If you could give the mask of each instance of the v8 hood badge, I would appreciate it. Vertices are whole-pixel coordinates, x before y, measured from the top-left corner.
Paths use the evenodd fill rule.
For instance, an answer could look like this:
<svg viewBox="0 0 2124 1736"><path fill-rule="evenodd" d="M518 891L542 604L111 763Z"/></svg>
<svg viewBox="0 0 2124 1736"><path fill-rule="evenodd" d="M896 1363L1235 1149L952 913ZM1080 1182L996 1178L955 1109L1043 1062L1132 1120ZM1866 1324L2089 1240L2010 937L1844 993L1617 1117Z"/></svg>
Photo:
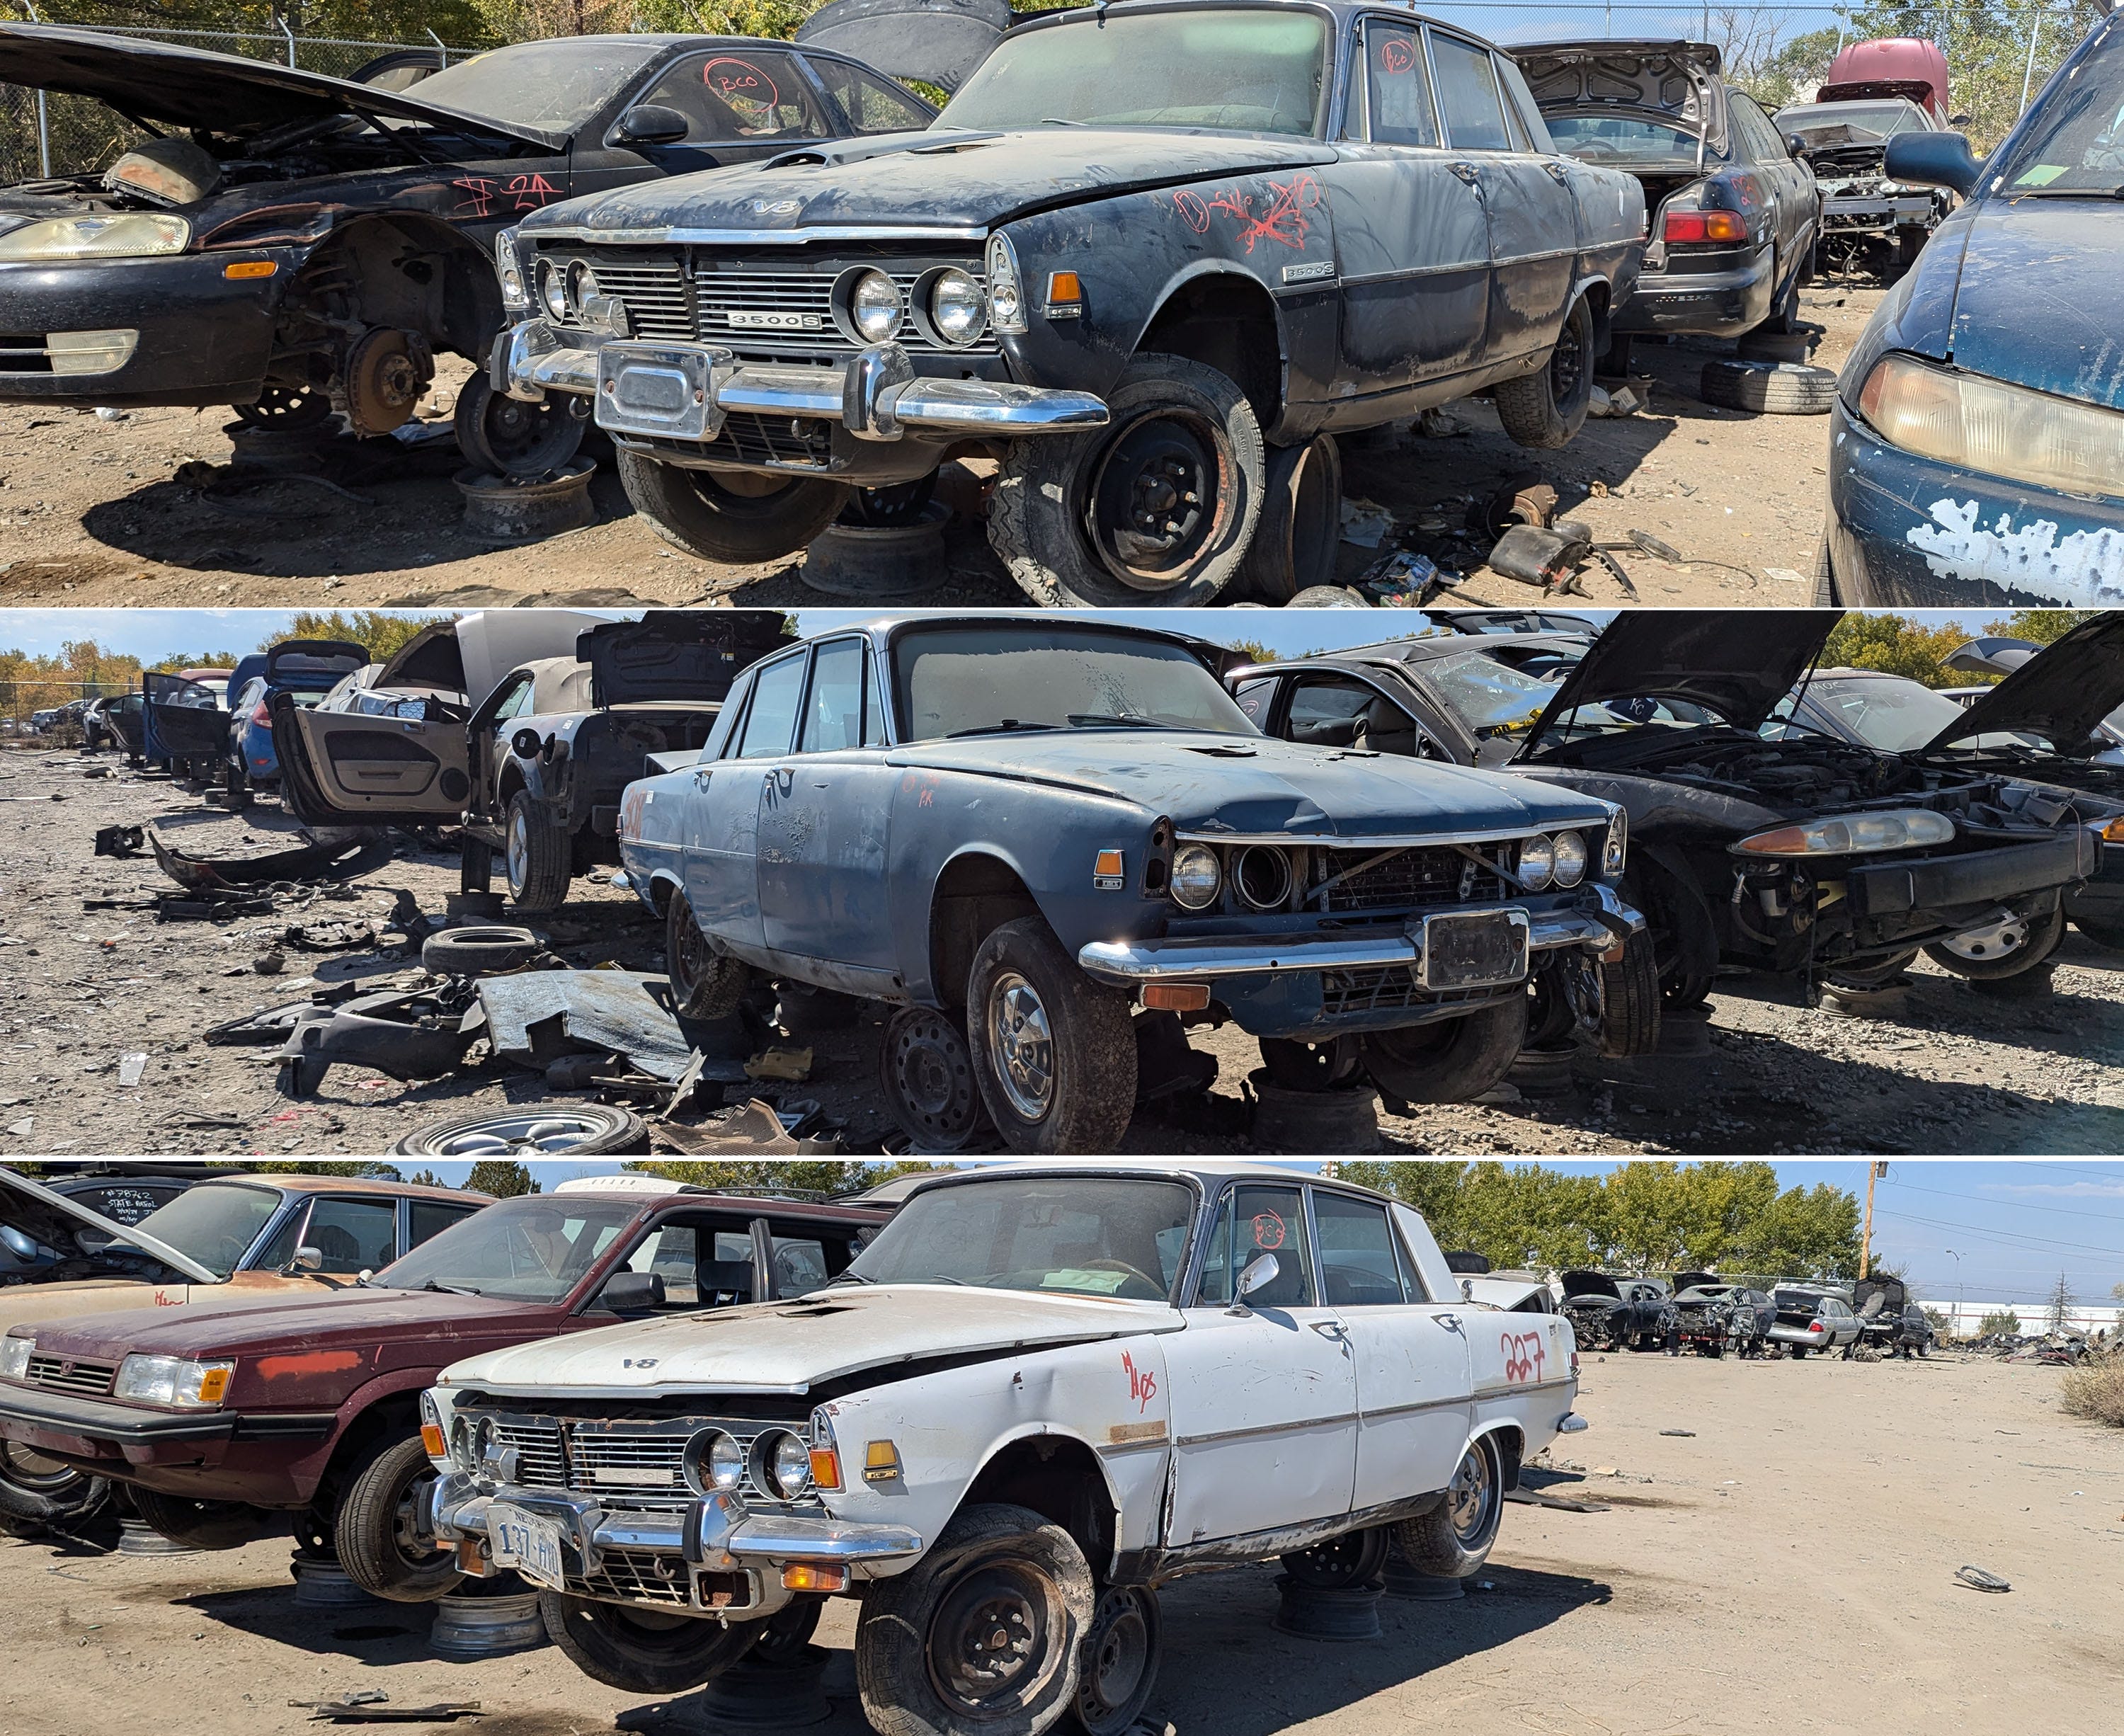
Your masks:
<svg viewBox="0 0 2124 1736"><path fill-rule="evenodd" d="M771 200L761 198L751 200L751 209L756 214L783 216L795 214L801 209L801 202L795 199Z"/></svg>

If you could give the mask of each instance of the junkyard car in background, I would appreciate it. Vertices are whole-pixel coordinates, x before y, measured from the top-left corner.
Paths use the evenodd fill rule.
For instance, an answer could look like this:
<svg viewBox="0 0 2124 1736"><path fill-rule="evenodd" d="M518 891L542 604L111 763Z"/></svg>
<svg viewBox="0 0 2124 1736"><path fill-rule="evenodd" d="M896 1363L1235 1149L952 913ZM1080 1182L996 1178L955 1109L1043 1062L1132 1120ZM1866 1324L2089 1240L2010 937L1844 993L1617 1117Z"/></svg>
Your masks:
<svg viewBox="0 0 2124 1736"><path fill-rule="evenodd" d="M287 755L289 806L311 825L449 823L462 816L475 854L501 852L513 905L529 914L559 909L573 877L598 863L618 861L616 835L623 792L665 755L698 755L739 670L787 638L780 611L650 611L639 621L602 621L579 632L570 656L531 660L505 673L463 722L446 717L381 720L364 712L303 711L290 697L273 702L285 736L298 745ZM378 683L402 681L420 653ZM436 641L433 661L449 661L444 642ZM485 868L469 869L483 890Z"/></svg>
<svg viewBox="0 0 2124 1736"><path fill-rule="evenodd" d="M955 1736L1002 1729L1037 1736L1072 1713L1093 1736L1116 1736L1140 1715L1158 1663L1158 1585L1206 1566L1276 1559L1309 1586L1364 1585L1380 1572L1390 1540L1420 1571L1464 1578L1480 1569L1524 1461L1575 1428L1576 1348L1563 1320L1469 1310L1418 1214L1348 1184L1255 1168L1005 1165L923 1184L837 1284L800 1300L622 1327L472 1358L446 1369L430 1399L439 1479L430 1502L435 1531L486 1571L511 1566L540 1585L548 1632L586 1673L629 1692L677 1693L727 1668L775 1621L806 1633L825 1593L860 1594L855 1669L864 1711L876 1729ZM633 1474L581 1489L562 1467L610 1463Z"/></svg>
<svg viewBox="0 0 2124 1736"><path fill-rule="evenodd" d="M91 752L99 751L106 746L115 746L135 762L142 757L144 696L139 689L95 700L82 716L86 746Z"/></svg>
<svg viewBox="0 0 2124 1736"><path fill-rule="evenodd" d="M1729 1349L1745 1356L1765 1347L1777 1311L1773 1299L1765 1292L1728 1282L1708 1272L1675 1273L1672 1279L1676 1336L1680 1344L1693 1345L1700 1355L1718 1358Z"/></svg>
<svg viewBox="0 0 2124 1736"><path fill-rule="evenodd" d="M525 217L500 259L515 324L495 355L495 384L531 400L593 400L635 506L674 544L712 560L750 565L803 548L841 510L849 488L921 485L956 451L999 457L989 539L1017 583L1046 605L1205 604L1227 592L1255 550L1254 582L1284 599L1333 546L1339 466L1332 439L1487 389L1515 440L1553 448L1577 431L1591 401L1591 363L1635 275L1644 222L1637 182L1558 154L1513 61L1457 29L1343 0L1138 0L1039 16L1003 36L926 133L788 153L769 163L573 201Z"/></svg>
<svg viewBox="0 0 2124 1736"><path fill-rule="evenodd" d="M227 707L230 668L200 666L171 673L148 672L143 675L143 751L145 758L180 776L216 776L226 747L230 719Z"/></svg>
<svg viewBox="0 0 2124 1736"><path fill-rule="evenodd" d="M1888 139L1906 133L1943 132L1948 123L1926 105L1930 87L1921 83L1869 82L1823 85L1811 101L1780 109L1772 120L1781 137L1802 143L1801 160L1815 176L1823 198L1819 261L1826 271L1847 270L1862 262L1886 277L1910 266L1952 205L1952 196L1941 188L1901 185L1887 177L1885 165Z"/></svg>
<svg viewBox="0 0 2124 1736"><path fill-rule="evenodd" d="M1851 1301L1861 1327L1861 1343L1887 1357L1920 1357L1928 1353L1934 1338L1933 1328L1922 1307L1911 1300L1906 1284L1897 1277L1868 1277L1854 1281Z"/></svg>
<svg viewBox="0 0 2124 1736"><path fill-rule="evenodd" d="M434 1473L421 1437L418 1395L448 1361L605 1324L795 1296L822 1285L848 1267L861 1235L887 1221L889 1210L735 1197L646 1176L615 1176L564 1181L552 1193L510 1199L462 1220L353 1288L238 1309L136 1310L18 1325L0 1341L0 1442L92 1478L123 1481L141 1517L167 1537L195 1548L233 1547L295 1521L299 1535L322 1540L364 1588L394 1601L425 1602L447 1594L462 1582L453 1557L411 1524L411 1507ZM604 1491L625 1464L587 1453L573 1481L586 1496Z"/></svg>
<svg viewBox="0 0 2124 1736"><path fill-rule="evenodd" d="M1013 1150L1044 1153L1110 1150L1131 1117L1137 1080L1135 1013L1238 1026L1258 1037L1273 1077L1325 1085L1362 1066L1384 1093L1408 1103L1463 1099L1501 1079L1526 1031L1530 977L1553 961L1571 1005L1598 1023L1603 957L1620 954L1638 919L1612 891L1627 855L1607 803L1445 765L1421 766L1262 739L1219 685L1215 647L1114 623L1017 618L892 621L808 641L745 672L697 763L631 786L620 816L620 849L632 887L667 924L667 959L677 1001L702 1017L733 1008L751 973L901 1004L886 1049L942 1093L935 1109L966 1136L981 1103ZM1638 1037L1656 1038L1647 970Z"/></svg>
<svg viewBox="0 0 2124 1736"><path fill-rule="evenodd" d="M1676 1312L1671 1291L1663 1281L1648 1277L1572 1268L1560 1274L1562 1298L1559 1310L1571 1324L1580 1343L1589 1348L1611 1350L1669 1348L1677 1327Z"/></svg>
<svg viewBox="0 0 2124 1736"><path fill-rule="evenodd" d="M240 663L230 680L230 733L224 766L224 783L230 807L244 806L253 788L277 786L281 772L274 743L271 702L284 692L298 708L316 704L341 680L369 662L366 647L350 641L289 640L275 645L261 658L255 673Z"/></svg>
<svg viewBox="0 0 2124 1736"><path fill-rule="evenodd" d="M1774 1293L1777 1317L1768 1334L1773 1342L1783 1345L1788 1356L1797 1360L1814 1350L1849 1349L1858 1344L1862 1333L1858 1317L1844 1296L1811 1288L1779 1287Z"/></svg>
<svg viewBox="0 0 2124 1736"><path fill-rule="evenodd" d="M1638 285L1612 323L1617 336L1649 332L1736 336L1757 327L1784 333L1794 329L1800 287L1812 271L1822 202L1816 181L1755 100L1721 78L1722 52L1705 42L1603 40L1516 45L1512 47L1558 147L1584 162L1630 173L1642 183L1651 228Z"/></svg>
<svg viewBox="0 0 2124 1736"><path fill-rule="evenodd" d="M193 1304L259 1304L340 1290L364 1269L378 1268L487 1202L486 1196L406 1183L279 1174L202 1181L131 1226L121 1226L40 1184L0 1169L0 1214L32 1241L78 1263L79 1275L0 1289L0 1331L19 1326L31 1337L42 1321L136 1308L180 1309ZM12 1442L0 1438L0 1517L33 1524L76 1522L99 1511L108 1498L108 1482Z"/></svg>
<svg viewBox="0 0 2124 1736"><path fill-rule="evenodd" d="M0 399L115 404L233 404L244 419L284 426L321 420L338 407L358 434L384 434L409 419L443 352L482 360L503 314L491 256L495 233L526 213L567 197L877 129L923 124L931 111L910 93L843 59L745 38L635 35L526 42L460 60L405 90L341 80L256 59L70 28L0 26L0 55L12 83L92 97L149 134L104 172L0 189ZM554 463L571 455L580 428L493 398L477 380L458 398L459 438L475 462Z"/></svg>
<svg viewBox="0 0 2124 1736"><path fill-rule="evenodd" d="M2124 234L2124 12L2097 21L2002 143L1979 166L1961 134L1909 133L1889 140L1887 172L1897 181L1947 186L1965 200L1873 314L1842 371L1829 446L1830 515L1816 572L1817 600L1894 607L2108 605L2124 591L2124 374L2109 364L2124 287L2115 266ZM2039 285L2044 313L2030 316L2030 285Z"/></svg>

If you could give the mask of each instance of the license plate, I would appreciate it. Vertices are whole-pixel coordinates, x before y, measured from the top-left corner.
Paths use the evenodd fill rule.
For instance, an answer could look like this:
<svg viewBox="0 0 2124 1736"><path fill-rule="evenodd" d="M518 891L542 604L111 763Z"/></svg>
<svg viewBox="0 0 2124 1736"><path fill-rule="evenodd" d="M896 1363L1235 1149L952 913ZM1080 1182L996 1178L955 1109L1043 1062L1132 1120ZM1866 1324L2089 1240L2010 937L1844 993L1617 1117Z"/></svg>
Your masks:
<svg viewBox="0 0 2124 1736"><path fill-rule="evenodd" d="M616 341L603 345L598 354L599 388L595 399L594 420L599 427L623 434L693 440L707 440L721 426L721 415L715 403L712 386L713 353L705 346Z"/></svg>
<svg viewBox="0 0 2124 1736"><path fill-rule="evenodd" d="M489 1508L487 1535L492 1561L497 1567L514 1569L525 1578L557 1592L566 1589L559 1527L515 1506L496 1503Z"/></svg>
<svg viewBox="0 0 2124 1736"><path fill-rule="evenodd" d="M1427 989L1443 990L1494 986L1524 981L1528 971L1530 922L1524 910L1509 909L1475 913L1432 915L1424 919L1421 981Z"/></svg>

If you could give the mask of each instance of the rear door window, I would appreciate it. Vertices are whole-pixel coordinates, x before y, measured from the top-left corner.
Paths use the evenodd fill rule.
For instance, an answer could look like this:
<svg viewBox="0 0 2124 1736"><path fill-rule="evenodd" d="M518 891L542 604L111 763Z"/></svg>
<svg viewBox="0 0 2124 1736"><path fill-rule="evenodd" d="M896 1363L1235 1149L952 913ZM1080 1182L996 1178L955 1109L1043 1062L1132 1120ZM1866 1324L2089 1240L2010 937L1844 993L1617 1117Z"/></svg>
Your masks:
<svg viewBox="0 0 2124 1736"><path fill-rule="evenodd" d="M793 736L807 659L804 654L786 658L762 670L754 680L752 696L735 758L773 757L788 753Z"/></svg>
<svg viewBox="0 0 2124 1736"><path fill-rule="evenodd" d="M1374 143L1436 148L1440 139L1418 31L1414 26L1403 26L1374 19L1365 23L1364 41L1365 95L1368 125L1365 135Z"/></svg>
<svg viewBox="0 0 2124 1736"><path fill-rule="evenodd" d="M1401 1305L1408 1300L1395 1235L1384 1207L1315 1189L1313 1205L1325 1303L1334 1307Z"/></svg>
<svg viewBox="0 0 2124 1736"><path fill-rule="evenodd" d="M478 1208L471 1205L462 1207L427 1200L414 1200L411 1205L409 1247L417 1247L435 1235L468 1217Z"/></svg>
<svg viewBox="0 0 2124 1736"><path fill-rule="evenodd" d="M1488 51L1464 40L1434 31L1431 39L1439 104L1444 116L1448 141L1455 149L1503 151L1512 148Z"/></svg>

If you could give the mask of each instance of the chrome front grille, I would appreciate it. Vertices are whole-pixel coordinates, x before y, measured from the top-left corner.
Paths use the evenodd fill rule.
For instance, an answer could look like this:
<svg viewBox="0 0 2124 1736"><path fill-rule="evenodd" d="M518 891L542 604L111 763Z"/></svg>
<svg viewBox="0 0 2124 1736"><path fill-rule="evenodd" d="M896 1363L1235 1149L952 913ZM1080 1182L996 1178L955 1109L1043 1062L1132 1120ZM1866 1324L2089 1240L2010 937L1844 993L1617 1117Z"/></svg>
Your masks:
<svg viewBox="0 0 2124 1736"><path fill-rule="evenodd" d="M615 1601L663 1605L682 1609L690 1607L692 1600L688 1564L682 1557L636 1549L606 1548L599 1550L599 1571L585 1576L583 1583L589 1596Z"/></svg>
<svg viewBox="0 0 2124 1736"><path fill-rule="evenodd" d="M520 1460L519 1478L526 1486L558 1489L569 1488L566 1456L561 1424L557 1422L496 1419L494 1435L498 1447L517 1449Z"/></svg>
<svg viewBox="0 0 2124 1736"><path fill-rule="evenodd" d="M1403 906L1494 901L1507 896L1506 884L1497 872L1450 847L1408 849L1385 855L1378 850L1340 849L1328 852L1328 873L1348 875L1327 890L1325 907L1332 913ZM1477 846L1480 854L1492 854L1513 846Z"/></svg>
<svg viewBox="0 0 2124 1736"><path fill-rule="evenodd" d="M115 1364L32 1353L29 1359L25 1376L29 1384L50 1390L83 1396L102 1396L109 1394L115 1381Z"/></svg>
<svg viewBox="0 0 2124 1736"><path fill-rule="evenodd" d="M850 354L858 346L839 329L833 312L833 288L845 266L838 263L809 271L735 270L722 267L710 261L696 266L694 281L700 341L723 345L741 354L757 352L782 356L833 356ZM890 336L910 354L993 355L999 350L994 334L987 332L969 346L947 346L932 339L910 313L904 313L899 329ZM912 309L917 285L929 268L925 266L912 271L886 270L900 292L904 307Z"/></svg>
<svg viewBox="0 0 2124 1736"><path fill-rule="evenodd" d="M686 342L696 337L695 315L683 262L676 256L659 256L646 251L625 252L596 251L569 256L586 260L603 293L617 296L627 308L632 336Z"/></svg>
<svg viewBox="0 0 2124 1736"><path fill-rule="evenodd" d="M732 1435L745 1450L746 1470L735 1492L747 1504L787 1510L818 1509L822 1505L815 1492L787 1503L755 1480L751 1466L753 1446L762 1433L783 1429L804 1436L803 1424L697 1417L658 1420L558 1418L472 1411L468 1417L491 1416L496 1447L516 1449L519 1455L517 1481L523 1486L594 1498L605 1504L637 1508L682 1508L695 1498L683 1475L682 1461L688 1441L703 1430L720 1429Z"/></svg>

